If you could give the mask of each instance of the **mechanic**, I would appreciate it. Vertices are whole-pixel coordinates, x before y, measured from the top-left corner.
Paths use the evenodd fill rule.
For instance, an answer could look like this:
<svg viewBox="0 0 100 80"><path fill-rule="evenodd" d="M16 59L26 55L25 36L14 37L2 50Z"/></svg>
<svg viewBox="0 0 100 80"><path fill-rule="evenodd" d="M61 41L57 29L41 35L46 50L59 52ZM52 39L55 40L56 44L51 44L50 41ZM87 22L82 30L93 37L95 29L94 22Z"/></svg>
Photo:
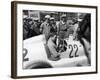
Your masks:
<svg viewBox="0 0 100 80"><path fill-rule="evenodd" d="M46 15L45 17L45 21L41 24L40 28L40 32L45 35L46 41L47 42L49 37L50 29L50 15Z"/></svg>
<svg viewBox="0 0 100 80"><path fill-rule="evenodd" d="M77 32L80 30L79 25L79 20L77 18L73 18L75 19L72 19L74 28L74 33L73 34L74 40L78 40L77 35L79 34Z"/></svg>
<svg viewBox="0 0 100 80"><path fill-rule="evenodd" d="M23 18L23 40L27 39L28 33L27 20L26 18Z"/></svg>
<svg viewBox="0 0 100 80"><path fill-rule="evenodd" d="M69 36L72 35L74 40L77 40L77 33L78 25L78 21L75 20L74 22L73 19L68 21L70 22L68 23L69 27L68 31L67 31L69 34Z"/></svg>
<svg viewBox="0 0 100 80"><path fill-rule="evenodd" d="M64 52L65 51L64 46L66 45L64 44L64 39L68 37L68 35L69 35L67 31L68 31L68 29L69 27L67 23L67 18L65 14L64 14L61 16L61 19L60 22L57 24L57 31L58 33L57 33L59 37L59 41L58 40L59 44L58 44L58 48L59 48L60 45L62 45L62 48L60 48L60 49L63 49L59 51L61 51ZM59 50L59 49L58 49Z"/></svg>
<svg viewBox="0 0 100 80"><path fill-rule="evenodd" d="M32 27L31 25L31 29L33 30L33 35L35 36L40 34L40 26L39 19L38 18L34 18L34 22Z"/></svg>
<svg viewBox="0 0 100 80"><path fill-rule="evenodd" d="M56 36L57 32L57 27L54 17L51 17L50 20L50 35L49 36L53 34L55 34Z"/></svg>
<svg viewBox="0 0 100 80"><path fill-rule="evenodd" d="M24 39L25 39L29 38L33 36L33 30L31 28L33 25L33 20L31 18L27 17L24 21L23 27L24 29L23 28L24 32ZM27 32L27 36L26 34Z"/></svg>

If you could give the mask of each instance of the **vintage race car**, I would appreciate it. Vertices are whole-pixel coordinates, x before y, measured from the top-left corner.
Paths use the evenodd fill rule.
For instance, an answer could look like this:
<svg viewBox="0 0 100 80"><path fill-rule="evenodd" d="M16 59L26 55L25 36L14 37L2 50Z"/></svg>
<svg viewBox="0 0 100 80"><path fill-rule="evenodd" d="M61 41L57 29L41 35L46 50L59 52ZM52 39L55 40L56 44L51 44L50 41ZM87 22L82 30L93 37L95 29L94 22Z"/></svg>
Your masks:
<svg viewBox="0 0 100 80"><path fill-rule="evenodd" d="M48 56L46 48L44 44L46 43L44 35L40 35L38 36L37 36L27 39L23 41L23 69L28 69L43 68L51 68L64 67L68 67L83 66L88 66L88 60L85 54L85 52L83 46L80 42L80 41L75 40L71 39L73 37L69 37L69 39L66 39L67 44L67 48L66 51L61 53L60 56L62 58L56 61L53 61L49 59L48 60Z"/></svg>

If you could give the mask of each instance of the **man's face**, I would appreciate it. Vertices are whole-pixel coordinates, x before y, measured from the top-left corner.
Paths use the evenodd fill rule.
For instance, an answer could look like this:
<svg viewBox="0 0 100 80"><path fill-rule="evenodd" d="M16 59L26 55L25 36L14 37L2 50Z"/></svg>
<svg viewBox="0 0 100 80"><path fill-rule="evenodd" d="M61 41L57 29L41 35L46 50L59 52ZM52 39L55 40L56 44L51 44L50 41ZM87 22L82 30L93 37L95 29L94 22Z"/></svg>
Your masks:
<svg viewBox="0 0 100 80"><path fill-rule="evenodd" d="M49 17L48 19L47 17L46 22L49 23L50 19L49 21Z"/></svg>
<svg viewBox="0 0 100 80"><path fill-rule="evenodd" d="M56 35L55 35L50 38L54 41L56 39Z"/></svg>
<svg viewBox="0 0 100 80"><path fill-rule="evenodd" d="M30 21L29 20L29 24L32 24L34 22Z"/></svg>
<svg viewBox="0 0 100 80"><path fill-rule="evenodd" d="M54 20L50 20L51 25L53 22L54 24Z"/></svg>
<svg viewBox="0 0 100 80"><path fill-rule="evenodd" d="M36 23L38 23L38 20L33 21Z"/></svg>
<svg viewBox="0 0 100 80"><path fill-rule="evenodd" d="M66 22L66 17L63 17L62 20L64 22Z"/></svg>

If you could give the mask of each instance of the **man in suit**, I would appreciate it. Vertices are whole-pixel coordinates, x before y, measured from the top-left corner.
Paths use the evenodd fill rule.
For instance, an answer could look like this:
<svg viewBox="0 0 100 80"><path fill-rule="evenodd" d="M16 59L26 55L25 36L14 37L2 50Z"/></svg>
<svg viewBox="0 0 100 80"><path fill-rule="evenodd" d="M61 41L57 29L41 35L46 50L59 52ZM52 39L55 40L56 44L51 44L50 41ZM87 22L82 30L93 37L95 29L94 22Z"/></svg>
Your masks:
<svg viewBox="0 0 100 80"><path fill-rule="evenodd" d="M45 35L46 41L48 40L50 31L50 22L49 24L50 20L50 15L46 15L45 17L45 21L41 24L40 28L40 32Z"/></svg>

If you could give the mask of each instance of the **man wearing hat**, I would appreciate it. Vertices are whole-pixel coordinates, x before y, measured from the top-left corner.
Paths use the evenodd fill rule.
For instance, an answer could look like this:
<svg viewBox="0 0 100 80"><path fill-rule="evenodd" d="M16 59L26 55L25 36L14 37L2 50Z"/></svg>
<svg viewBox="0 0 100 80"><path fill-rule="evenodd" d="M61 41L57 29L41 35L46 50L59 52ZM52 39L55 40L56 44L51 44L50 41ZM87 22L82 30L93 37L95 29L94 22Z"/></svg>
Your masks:
<svg viewBox="0 0 100 80"><path fill-rule="evenodd" d="M40 32L44 34L47 42L47 39L48 41L50 30L50 23L49 25L50 19L50 15L46 15L45 17L45 21L41 24L40 28Z"/></svg>
<svg viewBox="0 0 100 80"><path fill-rule="evenodd" d="M58 27L58 31L60 35L60 37L64 38L66 35L65 35L67 31L67 30L69 27L67 23L67 19L65 14L64 13L61 17L61 19L57 26Z"/></svg>
<svg viewBox="0 0 100 80"><path fill-rule="evenodd" d="M46 48L49 52L48 51L49 55L48 58L51 60L56 61L60 59L60 55L58 53L56 49L57 49L56 40L57 27L55 21L54 17L51 17L50 20L50 29L49 38L48 39Z"/></svg>
<svg viewBox="0 0 100 80"><path fill-rule="evenodd" d="M40 33L40 26L39 19L38 18L34 18L34 22L32 27L31 27L33 31L34 36L41 34Z"/></svg>
<svg viewBox="0 0 100 80"><path fill-rule="evenodd" d="M68 36L68 35L67 31L69 27L67 23L67 18L65 14L64 13L61 17L61 19L59 23L57 25L57 30L59 38L59 45L58 46L62 44L63 47L64 45L64 38L67 38ZM62 50L63 52L63 49Z"/></svg>
<svg viewBox="0 0 100 80"><path fill-rule="evenodd" d="M50 35L56 35L57 31L57 27L54 17L51 17L50 20Z"/></svg>

